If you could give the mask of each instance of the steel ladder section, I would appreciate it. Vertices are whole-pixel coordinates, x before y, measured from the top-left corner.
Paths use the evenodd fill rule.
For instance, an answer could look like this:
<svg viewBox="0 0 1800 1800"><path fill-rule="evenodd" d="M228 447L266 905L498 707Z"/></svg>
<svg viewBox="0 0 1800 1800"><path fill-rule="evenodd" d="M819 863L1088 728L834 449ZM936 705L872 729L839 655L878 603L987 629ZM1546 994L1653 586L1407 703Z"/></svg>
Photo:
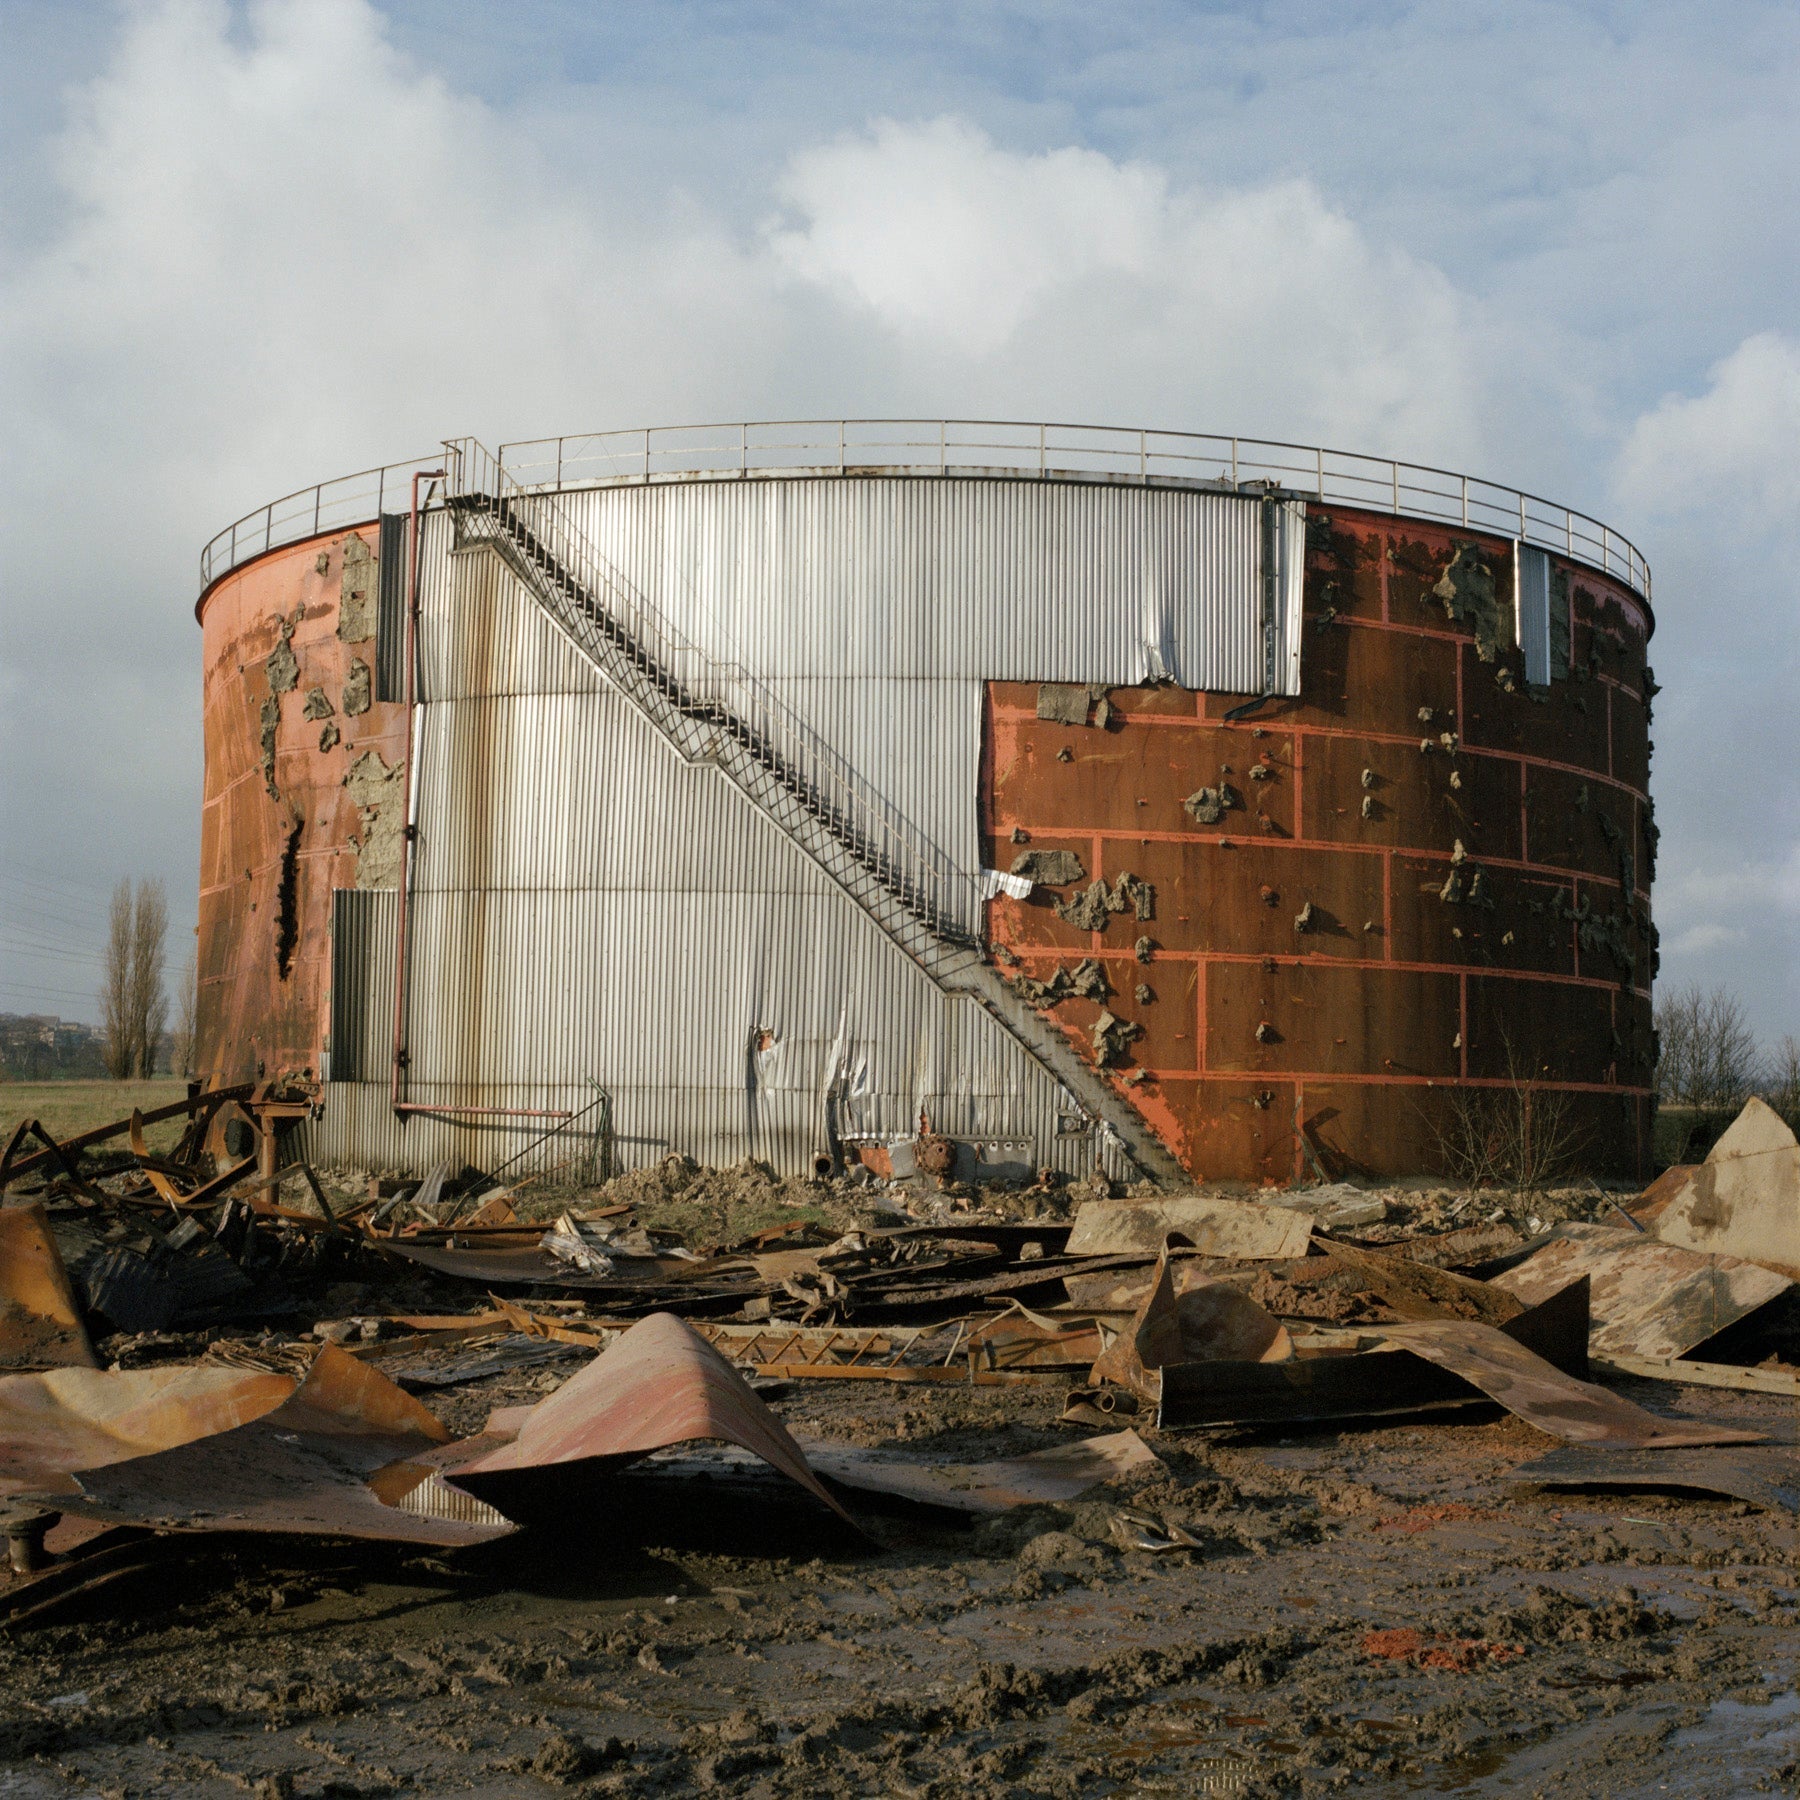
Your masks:
<svg viewBox="0 0 1800 1800"><path fill-rule="evenodd" d="M1036 1013L986 959L981 943L932 898L929 881L910 873L877 833L860 824L850 797L833 798L750 723L693 690L669 668L670 661L597 600L592 581L584 580L546 543L512 498L478 491L452 495L448 502L467 538L488 541L573 644L687 761L709 760L798 846L943 990L973 998L1095 1118L1109 1127L1140 1171L1167 1185L1189 1181L1185 1168L1101 1073L1083 1059L1059 1028Z"/></svg>

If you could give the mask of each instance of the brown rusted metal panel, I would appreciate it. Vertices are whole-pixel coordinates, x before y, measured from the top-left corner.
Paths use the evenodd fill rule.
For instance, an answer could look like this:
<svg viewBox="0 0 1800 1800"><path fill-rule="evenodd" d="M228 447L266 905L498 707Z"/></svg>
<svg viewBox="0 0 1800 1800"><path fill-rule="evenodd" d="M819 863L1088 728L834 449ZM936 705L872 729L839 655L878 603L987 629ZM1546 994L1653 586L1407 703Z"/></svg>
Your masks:
<svg viewBox="0 0 1800 1800"><path fill-rule="evenodd" d="M335 886L356 886L364 820L346 778L359 758L372 751L390 768L403 757L403 708L362 697L375 660L372 599L348 629L371 634L348 639L338 631L347 545L366 590L379 550L377 528L370 525L289 545L233 571L210 591L200 612L203 637L204 774L199 922L198 1069L204 1078L225 1081L319 1073L328 1023L330 894Z"/></svg>
<svg viewBox="0 0 1800 1800"><path fill-rule="evenodd" d="M1070 849L1082 858L1083 883L990 905L990 932L1039 980L1087 955L1107 971L1106 1011L1140 1030L1113 1060L1124 1092L1196 1175L1284 1181L1304 1172L1292 1116L1298 1098L1315 1143L1338 1168L1382 1174L1439 1166L1456 1086L1531 1078L1562 1084L1591 1168L1641 1173L1648 1164L1651 946L1641 897L1648 887L1644 603L1606 580L1551 560L1570 614L1565 663L1547 690L1528 691L1512 633L1512 543L1331 506L1309 516L1302 692L1231 723L1223 715L1245 698L1162 687L1111 691L1106 729L1038 719L1034 687L1010 683L989 689L983 819L991 861L1006 869L1022 849ZM1055 913L1089 881L1131 873L1155 889L1153 921L1115 913L1090 932ZM1101 1001L1067 998L1053 1015L1090 1058ZM1181 804L1200 787L1229 785L1240 804L1197 817Z"/></svg>

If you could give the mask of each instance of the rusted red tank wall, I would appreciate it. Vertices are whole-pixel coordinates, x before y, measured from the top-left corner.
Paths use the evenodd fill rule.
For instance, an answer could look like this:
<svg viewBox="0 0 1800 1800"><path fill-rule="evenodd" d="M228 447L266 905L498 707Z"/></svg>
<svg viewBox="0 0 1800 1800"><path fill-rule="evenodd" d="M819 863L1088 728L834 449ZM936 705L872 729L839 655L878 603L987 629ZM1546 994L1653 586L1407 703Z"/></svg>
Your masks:
<svg viewBox="0 0 1800 1800"><path fill-rule="evenodd" d="M1589 1167L1641 1174L1648 1164L1653 939L1646 898L1651 861L1644 608L1629 592L1576 565L1551 562L1569 592L1568 677L1530 695L1517 649L1482 660L1471 620L1452 618L1434 589L1462 545L1474 544L1511 616L1512 544L1345 509L1313 510L1307 562L1301 694L1233 724L1222 716L1245 699L1166 687L1110 690L1113 718L1100 730L1039 720L1033 685L994 683L987 689L984 820L993 867L1009 868L1024 846L1077 852L1090 879L1132 873L1155 886L1155 919L1139 924L1128 906L1100 932L1076 929L1053 911L1054 891L991 903L990 934L1039 979L1086 956L1105 963L1112 1013L1143 1030L1116 1064L1121 1090L1199 1177L1284 1181L1308 1173L1297 1118L1335 1172L1405 1173L1441 1168L1458 1093L1531 1078L1564 1095ZM1213 825L1195 822L1182 800L1225 780L1244 800ZM1091 1061L1098 1001L1070 998L1052 1012ZM1460 840L1464 889L1482 871L1480 904L1441 899ZM1154 941L1148 965L1133 956L1140 935ZM1639 899L1625 900L1626 855Z"/></svg>
<svg viewBox="0 0 1800 1800"><path fill-rule="evenodd" d="M362 713L347 712L345 694L358 662L374 677L375 639L346 640L338 630L346 542L354 534L368 553L358 580L368 585L367 618L373 620L378 530L373 524L296 543L246 564L220 581L203 599L204 789L198 931L199 989L197 1067L202 1076L233 1082L267 1075L318 1075L328 1026L331 890L356 885L363 821L345 779L357 759L373 749L393 768L404 756L404 706L374 701ZM296 664L292 688L276 692L269 664L284 638ZM272 764L265 764L262 714L271 699L277 704ZM316 687L333 708L328 718L306 717L307 695ZM334 726L338 741L321 748Z"/></svg>

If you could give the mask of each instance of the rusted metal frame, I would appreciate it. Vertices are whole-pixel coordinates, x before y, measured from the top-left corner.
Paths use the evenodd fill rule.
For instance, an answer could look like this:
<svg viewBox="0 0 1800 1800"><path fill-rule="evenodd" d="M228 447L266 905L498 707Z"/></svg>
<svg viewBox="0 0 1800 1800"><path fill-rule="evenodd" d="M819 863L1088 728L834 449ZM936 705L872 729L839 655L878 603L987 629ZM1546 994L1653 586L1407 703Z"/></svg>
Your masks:
<svg viewBox="0 0 1800 1800"><path fill-rule="evenodd" d="M45 1162L58 1160L57 1151L71 1156L131 1130L131 1118L126 1118L81 1133L58 1143L39 1131L48 1147L10 1164L6 1156L0 1156L0 1189L6 1182L28 1173ZM214 1107L248 1098L255 1090L255 1084L247 1083L223 1089L211 1090L141 1113L141 1122L147 1126L184 1113L192 1114L202 1107ZM21 1140L26 1120L15 1133L8 1155Z"/></svg>
<svg viewBox="0 0 1800 1800"><path fill-rule="evenodd" d="M21 1121L8 1148L9 1152L28 1135L37 1137L46 1147L17 1168L7 1172L0 1164L0 1191L27 1166L36 1167L47 1161L54 1163L74 1187L80 1196L91 1203L104 1204L106 1196L81 1175L71 1154L51 1136L36 1118Z"/></svg>

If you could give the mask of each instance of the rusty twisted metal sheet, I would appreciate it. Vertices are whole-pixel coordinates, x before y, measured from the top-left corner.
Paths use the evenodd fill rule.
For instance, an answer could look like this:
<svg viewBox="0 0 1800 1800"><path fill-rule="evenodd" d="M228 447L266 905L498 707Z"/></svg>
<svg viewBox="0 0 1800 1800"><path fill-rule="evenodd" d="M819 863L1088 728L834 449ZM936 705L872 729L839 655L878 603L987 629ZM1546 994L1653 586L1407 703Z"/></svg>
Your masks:
<svg viewBox="0 0 1800 1800"><path fill-rule="evenodd" d="M1566 1445L1512 1471L1515 1479L1548 1487L1711 1492L1739 1499L1767 1509L1800 1514L1800 1454L1792 1446L1768 1444L1733 1448L1634 1450L1606 1446Z"/></svg>
<svg viewBox="0 0 1800 1800"><path fill-rule="evenodd" d="M450 1519L402 1509L397 1503L431 1473L423 1458L447 1440L447 1431L429 1412L378 1372L333 1346L324 1348L302 1381L275 1408L241 1426L155 1453L76 1472L81 1499L65 1503L65 1510L174 1529L306 1533L455 1546L503 1536L513 1527L476 1519Z"/></svg>
<svg viewBox="0 0 1800 1800"><path fill-rule="evenodd" d="M1550 1241L1489 1284L1533 1305L1585 1274L1591 1282L1593 1323L1589 1345L1596 1356L1628 1355L1656 1361L1677 1358L1792 1287L1789 1277L1738 1258L1705 1255L1627 1228L1567 1222L1557 1227Z"/></svg>
<svg viewBox="0 0 1800 1800"><path fill-rule="evenodd" d="M820 1473L845 1486L907 1498L970 1513L991 1514L1026 1505L1063 1503L1077 1498L1100 1483L1162 1467L1161 1461L1135 1431L1126 1430L1017 1457L977 1463L926 1462L808 1437L801 1440L810 1464Z"/></svg>
<svg viewBox="0 0 1800 1800"><path fill-rule="evenodd" d="M1766 1434L1686 1419L1660 1417L1597 1385L1567 1375L1500 1328L1465 1320L1435 1320L1382 1327L1385 1340L1458 1376L1534 1427L1574 1443L1602 1444L1621 1449L1753 1443L1763 1441Z"/></svg>
<svg viewBox="0 0 1800 1800"><path fill-rule="evenodd" d="M1111 1381L1154 1403L1161 1399L1165 1367L1216 1363L1284 1363L1296 1354L1289 1333L1272 1315L1230 1286L1201 1277L1191 1277L1178 1293L1166 1255L1158 1263L1155 1283L1127 1329L1116 1337L1094 1363L1091 1378L1095 1384Z"/></svg>
<svg viewBox="0 0 1800 1800"><path fill-rule="evenodd" d="M74 1472L158 1452L231 1429L269 1413L292 1395L297 1384L291 1375L231 1368L185 1366L135 1371L72 1368L0 1378L0 1494L75 1495Z"/></svg>
<svg viewBox="0 0 1800 1800"><path fill-rule="evenodd" d="M96 1367L96 1360L43 1206L0 1207L0 1369L60 1366Z"/></svg>
<svg viewBox="0 0 1800 1800"><path fill-rule="evenodd" d="M854 1520L816 1477L793 1438L720 1353L675 1315L656 1312L637 1322L592 1363L519 1419L513 1441L442 1470L449 1483L523 1521L552 1509L580 1483L624 1467L661 1449L695 1440L720 1440L749 1450L854 1524ZM498 1435L510 1421L489 1421L489 1432Z"/></svg>
<svg viewBox="0 0 1800 1800"><path fill-rule="evenodd" d="M1696 1251L1744 1258L1800 1277L1800 1143L1778 1114L1759 1098L1752 1097L1700 1166L1658 1212L1651 1230L1664 1241Z"/></svg>

